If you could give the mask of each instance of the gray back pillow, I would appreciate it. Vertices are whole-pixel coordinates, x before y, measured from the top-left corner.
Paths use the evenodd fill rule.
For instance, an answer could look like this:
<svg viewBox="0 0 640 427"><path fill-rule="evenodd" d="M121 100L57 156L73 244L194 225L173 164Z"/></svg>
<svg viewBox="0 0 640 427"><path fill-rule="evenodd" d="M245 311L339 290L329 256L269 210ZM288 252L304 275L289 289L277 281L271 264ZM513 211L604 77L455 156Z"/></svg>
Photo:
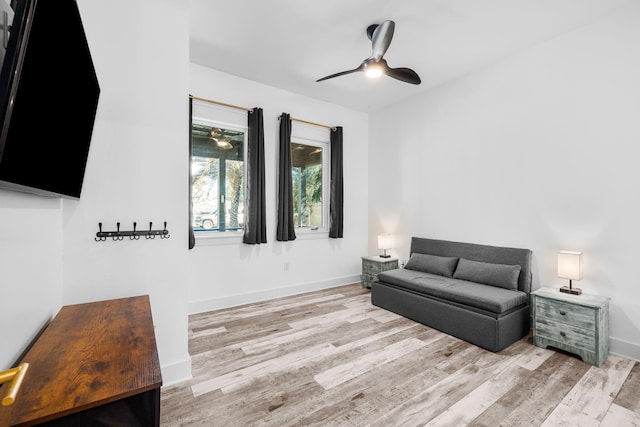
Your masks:
<svg viewBox="0 0 640 427"><path fill-rule="evenodd" d="M405 266L405 269L424 272L448 277L452 277L458 262L458 257L446 257L417 253L413 253Z"/></svg>
<svg viewBox="0 0 640 427"><path fill-rule="evenodd" d="M485 284L512 290L518 290L518 279L521 269L521 265L510 265L489 263L473 261L461 258L458 263L453 278L460 279Z"/></svg>

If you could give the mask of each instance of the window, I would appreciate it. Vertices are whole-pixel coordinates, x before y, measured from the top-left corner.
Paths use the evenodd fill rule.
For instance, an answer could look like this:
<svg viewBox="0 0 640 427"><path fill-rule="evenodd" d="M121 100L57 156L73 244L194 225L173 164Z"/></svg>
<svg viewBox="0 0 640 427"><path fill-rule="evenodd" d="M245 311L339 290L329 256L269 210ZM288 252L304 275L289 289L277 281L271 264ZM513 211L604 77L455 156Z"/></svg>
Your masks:
<svg viewBox="0 0 640 427"><path fill-rule="evenodd" d="M292 161L292 172L294 224L296 229L305 228L311 231L326 230L328 219L329 183L329 165L329 148L328 143L292 138L291 147Z"/></svg>
<svg viewBox="0 0 640 427"><path fill-rule="evenodd" d="M193 226L195 232L204 232L211 231L220 232L244 230L244 201L245 171L244 164L246 141L246 128L193 119L192 126L192 148L191 171Z"/></svg>

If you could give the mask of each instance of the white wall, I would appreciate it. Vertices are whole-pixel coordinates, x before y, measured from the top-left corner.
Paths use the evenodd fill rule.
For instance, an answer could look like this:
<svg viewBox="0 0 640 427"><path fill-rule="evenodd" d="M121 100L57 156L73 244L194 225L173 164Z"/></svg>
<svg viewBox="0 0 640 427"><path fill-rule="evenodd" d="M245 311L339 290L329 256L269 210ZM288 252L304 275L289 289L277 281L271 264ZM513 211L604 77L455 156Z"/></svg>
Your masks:
<svg viewBox="0 0 640 427"><path fill-rule="evenodd" d="M145 294L150 296L164 384L190 377L190 360L187 348L187 317L186 266L188 213L183 207L187 202L188 148L186 143L188 124L188 8L178 0L97 2L83 0L80 5L84 23L101 89L98 111L81 202L64 201L63 218L64 255L63 303L67 304ZM122 230L131 230L135 220L142 229L152 222L154 229L163 228L166 220L171 237L166 240L113 241L95 242L94 238L101 221L105 230L115 230L118 221Z"/></svg>
<svg viewBox="0 0 640 427"><path fill-rule="evenodd" d="M62 206L59 198L49 198L4 190L0 190L0 371L10 369L31 341L61 307L62 282L62 235L61 231L62 215Z"/></svg>
<svg viewBox="0 0 640 427"><path fill-rule="evenodd" d="M250 108L259 107L263 109L265 134L266 201L268 244L246 245L241 243L225 244L198 241L195 248L188 254L190 312L198 312L359 281L361 256L366 255L367 244L368 150L368 118L365 114L230 75L191 63L190 81L191 95ZM344 126L344 239L321 238L305 239L300 234L294 242L276 242L277 168L279 117L284 111L293 117L333 126ZM246 125L246 112L238 110L237 113ZM315 132L330 131L327 129L313 127ZM300 124L293 122L293 134ZM285 271L284 264L288 264L289 271Z"/></svg>
<svg viewBox="0 0 640 427"><path fill-rule="evenodd" d="M534 252L534 285L561 287L567 281L556 277L556 253L560 250L584 251L584 280L573 283L588 293L611 296L610 334L612 351L640 359L640 293L637 280L640 204L638 156L640 105L640 2L629 2L626 8L613 15L508 58L498 64L371 115L370 120L370 188L369 209L370 220L369 239L370 252L375 248L375 235L383 230L397 234L400 244L395 253L406 259L411 235L528 248ZM373 171L388 170L383 176Z"/></svg>

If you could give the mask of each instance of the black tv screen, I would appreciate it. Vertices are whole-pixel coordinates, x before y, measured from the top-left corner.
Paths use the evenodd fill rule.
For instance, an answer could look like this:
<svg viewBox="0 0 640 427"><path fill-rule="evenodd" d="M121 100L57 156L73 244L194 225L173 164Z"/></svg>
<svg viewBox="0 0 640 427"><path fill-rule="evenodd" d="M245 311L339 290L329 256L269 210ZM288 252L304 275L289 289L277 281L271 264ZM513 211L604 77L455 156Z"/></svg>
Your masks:
<svg viewBox="0 0 640 427"><path fill-rule="evenodd" d="M4 0L0 0L3 10L0 20L3 49L2 70L0 76L0 118L2 122L0 138L0 188L29 192L42 195L80 199L100 91L76 0L14 0L9 4ZM8 20L10 30L4 32L5 24Z"/></svg>

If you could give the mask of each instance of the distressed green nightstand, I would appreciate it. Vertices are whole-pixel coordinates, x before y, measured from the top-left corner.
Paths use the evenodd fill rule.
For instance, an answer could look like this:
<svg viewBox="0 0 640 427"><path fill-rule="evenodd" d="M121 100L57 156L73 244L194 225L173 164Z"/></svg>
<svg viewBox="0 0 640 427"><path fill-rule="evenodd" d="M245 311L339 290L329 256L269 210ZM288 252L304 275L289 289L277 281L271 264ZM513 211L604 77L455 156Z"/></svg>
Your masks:
<svg viewBox="0 0 640 427"><path fill-rule="evenodd" d="M579 355L585 363L600 366L608 356L609 348L608 318L609 312L609 298L601 296L584 294L578 295L562 293L557 289L549 288L542 288L531 293L533 316L533 344L543 348L550 346Z"/></svg>
<svg viewBox="0 0 640 427"><path fill-rule="evenodd" d="M362 258L362 266L361 283L363 288L371 288L371 284L377 279L377 275L381 272L398 268L398 258L383 258L379 256L367 256Z"/></svg>

